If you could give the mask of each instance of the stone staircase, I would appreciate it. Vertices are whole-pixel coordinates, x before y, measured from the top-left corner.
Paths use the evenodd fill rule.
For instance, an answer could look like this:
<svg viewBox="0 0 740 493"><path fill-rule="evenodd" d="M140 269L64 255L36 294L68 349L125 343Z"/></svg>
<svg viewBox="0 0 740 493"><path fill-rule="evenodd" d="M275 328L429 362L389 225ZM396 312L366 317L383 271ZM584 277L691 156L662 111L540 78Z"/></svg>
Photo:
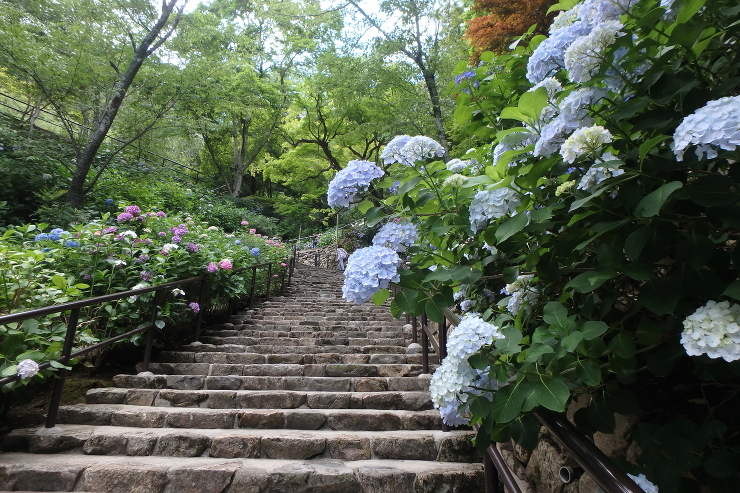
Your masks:
<svg viewBox="0 0 740 493"><path fill-rule="evenodd" d="M15 430L0 446L0 490L165 493L401 493L420 492L471 493L483 491L480 458L470 443L471 431L443 431L439 415L432 407L428 391L429 375L422 375L421 354L409 354L410 330L389 315L388 307L352 306L341 299L341 273L299 264L288 294L273 298L256 309L238 314L228 323L209 328L199 342L161 353L146 373L115 376L115 388L92 389L87 395L87 403L60 408L58 428Z"/></svg>

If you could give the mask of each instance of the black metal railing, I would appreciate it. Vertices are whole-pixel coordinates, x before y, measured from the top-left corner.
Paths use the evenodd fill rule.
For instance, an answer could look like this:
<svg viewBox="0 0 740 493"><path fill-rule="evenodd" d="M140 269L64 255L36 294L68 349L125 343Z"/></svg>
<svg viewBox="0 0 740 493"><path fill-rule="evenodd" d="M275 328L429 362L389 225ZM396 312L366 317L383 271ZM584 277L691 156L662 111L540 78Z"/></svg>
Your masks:
<svg viewBox="0 0 740 493"><path fill-rule="evenodd" d="M173 166L188 170L194 173L196 183L198 183L200 178L200 170L159 155L147 150L142 151L147 156L140 158L153 164L160 165L171 168ZM54 113L41 108L37 108L39 114L43 114L63 121L67 124L85 130L92 131L91 128L77 122L62 117ZM66 129L62 124L37 116L34 120L40 121L58 128ZM24 105L28 105L28 103L7 94L0 92L0 96L19 104ZM0 100L0 106L7 108L18 113L24 113L22 110L4 101ZM106 134L106 139L113 141L119 144L126 144L125 141Z"/></svg>
<svg viewBox="0 0 740 493"><path fill-rule="evenodd" d="M159 306L162 302L166 290L200 282L198 301L200 308L195 320L195 341L199 339L206 301L208 276L199 276L140 289L121 292L0 316L0 325L19 322L58 313L70 312L61 356L54 361L66 367L72 359L93 351L99 350L146 331L146 338L143 362L143 371L147 371L150 363L157 318L159 314ZM155 292L149 323L73 352L76 333L81 309L123 299L132 296L138 296L151 292ZM262 292L258 287L264 287L265 299L270 298L271 292L281 291L291 283L295 265L295 255L289 261L279 280L273 280L273 263L261 263L235 270L234 272L253 270L249 287L249 307L252 308L256 296ZM55 427L67 372L67 368L60 368L57 373L57 379L53 390L45 427L51 428ZM229 299L225 314L228 321L236 304L233 299ZM19 379L18 374L0 379L0 387ZM266 270L266 278L258 283L257 273L260 269ZM52 361L39 365L39 371L52 367Z"/></svg>
<svg viewBox="0 0 740 493"><path fill-rule="evenodd" d="M563 414L555 413L545 410L540 410L533 413L535 417L562 446L567 450L583 470L589 474L606 493L645 493L640 487L590 440L575 427ZM443 322L438 323L436 334L425 313L418 317L406 317L407 322L412 324L412 341L417 342L420 334L421 339L423 372L429 373L429 359L430 347L439 358L440 363L447 354L447 334L449 329L459 324L460 318L449 309L445 309ZM485 493L498 493L500 481L508 493L522 493L512 472L494 442L487 448L484 460Z"/></svg>

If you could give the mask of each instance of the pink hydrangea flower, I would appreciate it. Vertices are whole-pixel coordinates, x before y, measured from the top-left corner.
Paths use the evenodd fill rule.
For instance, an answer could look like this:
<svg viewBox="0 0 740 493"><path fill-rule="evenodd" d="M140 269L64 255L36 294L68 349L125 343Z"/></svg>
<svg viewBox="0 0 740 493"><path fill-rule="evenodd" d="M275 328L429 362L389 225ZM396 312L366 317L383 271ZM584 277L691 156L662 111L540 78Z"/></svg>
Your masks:
<svg viewBox="0 0 740 493"><path fill-rule="evenodd" d="M285 263L280 263L281 268L282 267L286 267L288 265Z"/></svg>
<svg viewBox="0 0 740 493"><path fill-rule="evenodd" d="M249 233L251 234L255 234L256 233L256 229L249 229Z"/></svg>
<svg viewBox="0 0 740 493"><path fill-rule="evenodd" d="M243 226L248 226L249 224L249 222L245 220L242 220L240 224Z"/></svg>
<svg viewBox="0 0 740 493"><path fill-rule="evenodd" d="M134 216L130 213L126 212L123 212L117 216L117 221L120 222L124 222L132 220Z"/></svg>
<svg viewBox="0 0 740 493"><path fill-rule="evenodd" d="M124 208L125 212L130 214L133 216L137 215L141 213L141 209L138 206L134 205L129 205L131 206L127 206Z"/></svg>
<svg viewBox="0 0 740 493"><path fill-rule="evenodd" d="M219 266L224 270L231 270L233 267L232 262L228 259L224 259L219 262Z"/></svg>
<svg viewBox="0 0 740 493"><path fill-rule="evenodd" d="M207 271L210 273L216 272L218 269L218 265L215 263L214 262L210 262L207 267Z"/></svg>

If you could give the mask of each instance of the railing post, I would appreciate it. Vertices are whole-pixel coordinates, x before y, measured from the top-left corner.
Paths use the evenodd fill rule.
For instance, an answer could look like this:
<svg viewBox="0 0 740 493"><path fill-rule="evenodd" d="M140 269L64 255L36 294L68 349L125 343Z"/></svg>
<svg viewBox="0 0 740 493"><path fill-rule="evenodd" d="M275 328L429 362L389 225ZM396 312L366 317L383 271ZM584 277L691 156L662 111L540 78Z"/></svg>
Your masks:
<svg viewBox="0 0 740 493"><path fill-rule="evenodd" d="M418 343L418 323L417 316L416 318L415 316L411 318L412 330L412 342L414 343Z"/></svg>
<svg viewBox="0 0 740 493"><path fill-rule="evenodd" d="M206 292L207 283L207 279L203 279L201 282L200 290L198 299L199 311L197 315L196 324L195 337L195 341L199 340L205 304L204 304Z"/></svg>
<svg viewBox="0 0 740 493"><path fill-rule="evenodd" d="M484 472L484 493L500 493L498 472L489 454L485 453L483 458Z"/></svg>
<svg viewBox="0 0 740 493"><path fill-rule="evenodd" d="M67 373L67 369L63 368L58 371L58 379L55 383L45 426L47 428L53 428L56 424L57 417ZM68 324L60 362L66 366L69 364L69 357L71 353L76 333L77 324L79 320L80 308L73 308L71 312Z"/></svg>
<svg viewBox="0 0 740 493"><path fill-rule="evenodd" d="M270 297L270 291L272 275L272 264L268 264L267 269L267 273L266 294L266 299L267 301Z"/></svg>
<svg viewBox="0 0 740 493"><path fill-rule="evenodd" d="M256 281L256 273L257 269L256 267L252 267L253 272L251 281L250 290L249 309L251 310L253 307L254 294Z"/></svg>
<svg viewBox="0 0 740 493"><path fill-rule="evenodd" d="M430 373L429 368L429 342L426 329L427 325L427 318L425 314L422 314L421 319L422 346L422 358L423 372L426 374Z"/></svg>
<svg viewBox="0 0 740 493"><path fill-rule="evenodd" d="M155 295L153 308L150 320L150 326L147 331L145 351L143 361L143 371L148 371L150 362L154 336L155 323L157 319L159 310L159 304L161 303L163 295L163 290L157 290Z"/></svg>
<svg viewBox="0 0 740 493"><path fill-rule="evenodd" d="M440 365L442 361L447 355L447 328L446 319L443 319L443 321L439 323L439 347L440 351L439 358Z"/></svg>

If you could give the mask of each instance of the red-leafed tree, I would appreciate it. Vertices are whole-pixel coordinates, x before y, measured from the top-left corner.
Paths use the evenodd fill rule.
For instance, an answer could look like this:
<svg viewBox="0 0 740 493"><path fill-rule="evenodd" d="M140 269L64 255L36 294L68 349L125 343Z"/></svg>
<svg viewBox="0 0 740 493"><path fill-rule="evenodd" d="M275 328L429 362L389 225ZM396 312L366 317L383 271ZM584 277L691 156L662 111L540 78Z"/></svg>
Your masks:
<svg viewBox="0 0 740 493"><path fill-rule="evenodd" d="M534 34L545 34L556 13L552 13L548 15L546 10L558 0L475 0L471 9L479 16L470 21L465 37L470 40L473 50L473 60L476 61L482 52L489 51L500 52L505 51L511 43L512 39L525 33L534 24L538 25Z"/></svg>

